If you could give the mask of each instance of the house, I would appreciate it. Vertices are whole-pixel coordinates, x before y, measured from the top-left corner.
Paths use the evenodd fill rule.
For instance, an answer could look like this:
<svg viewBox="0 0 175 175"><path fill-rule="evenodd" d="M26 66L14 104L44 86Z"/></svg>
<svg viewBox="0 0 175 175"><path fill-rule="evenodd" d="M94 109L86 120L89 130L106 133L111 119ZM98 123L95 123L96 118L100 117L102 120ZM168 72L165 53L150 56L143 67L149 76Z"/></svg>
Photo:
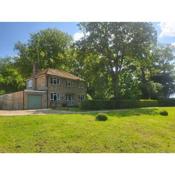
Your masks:
<svg viewBox="0 0 175 175"><path fill-rule="evenodd" d="M36 65L33 65L33 74L26 82L26 89L22 91L17 92L3 95L0 96L0 108L3 109L34 109L55 107L66 106L78 106L85 99L86 93L86 85L84 80L70 73L66 72L62 70L54 69L49 68L41 71L37 71Z"/></svg>

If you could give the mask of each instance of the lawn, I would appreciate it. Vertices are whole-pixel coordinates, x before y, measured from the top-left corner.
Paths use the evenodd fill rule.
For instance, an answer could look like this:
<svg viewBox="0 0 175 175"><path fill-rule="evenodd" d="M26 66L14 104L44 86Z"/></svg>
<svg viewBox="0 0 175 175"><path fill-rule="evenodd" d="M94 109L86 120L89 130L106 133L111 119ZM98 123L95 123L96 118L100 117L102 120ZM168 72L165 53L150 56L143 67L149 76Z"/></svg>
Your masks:
<svg viewBox="0 0 175 175"><path fill-rule="evenodd" d="M51 114L47 115L15 116L0 116L0 152L11 153L11 152L30 153L41 153L39 152L48 153L98 153L96 152L105 153L126 153L147 152L151 153L170 152L175 152L175 107L165 107L161 108L146 108L122 110L110 111L106 114L109 116L106 122L95 121L95 113L73 114ZM170 114L167 116L162 116L158 113L162 110L166 110Z"/></svg>

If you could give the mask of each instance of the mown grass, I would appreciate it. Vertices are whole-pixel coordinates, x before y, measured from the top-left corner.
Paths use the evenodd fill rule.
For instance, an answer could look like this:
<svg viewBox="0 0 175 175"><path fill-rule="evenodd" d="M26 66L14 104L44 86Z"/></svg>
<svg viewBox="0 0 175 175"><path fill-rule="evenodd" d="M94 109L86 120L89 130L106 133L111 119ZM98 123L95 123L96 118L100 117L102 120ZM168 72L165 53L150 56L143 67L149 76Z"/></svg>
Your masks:
<svg viewBox="0 0 175 175"><path fill-rule="evenodd" d="M107 113L108 117L108 120L104 122L96 121L95 118L96 114L87 113L85 114L54 114L38 116L39 115L23 116L0 117L0 152L11 153L11 152L30 153L41 153L39 152L48 153L93 153L131 153L143 152L152 153L171 152L175 152L175 107L165 107L163 108L151 108L133 109L113 111ZM166 110L170 114L167 116L162 116L158 113L162 110Z"/></svg>

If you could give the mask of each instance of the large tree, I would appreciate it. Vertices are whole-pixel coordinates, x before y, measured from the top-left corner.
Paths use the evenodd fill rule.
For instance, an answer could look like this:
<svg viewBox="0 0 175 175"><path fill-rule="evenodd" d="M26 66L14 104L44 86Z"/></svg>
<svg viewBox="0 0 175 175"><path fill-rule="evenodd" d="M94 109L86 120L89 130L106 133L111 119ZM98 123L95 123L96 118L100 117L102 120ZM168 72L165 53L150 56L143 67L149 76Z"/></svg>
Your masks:
<svg viewBox="0 0 175 175"><path fill-rule="evenodd" d="M94 23L90 22L91 23L80 23L80 28L84 34L84 36L77 44L79 48L83 52L98 54L99 58L99 65L101 66L101 70L104 74L104 76L109 75L109 81L111 81L111 87L113 92L113 96L117 99L121 97L121 93L120 83L121 85L120 77L122 77L123 73L127 71L129 66L134 62L146 62L147 56L150 51L152 47L156 42L156 31L151 23L133 23L121 22L117 23L107 22Z"/></svg>
<svg viewBox="0 0 175 175"><path fill-rule="evenodd" d="M66 65L67 65L69 61L67 55L66 55L68 50L69 50L72 43L72 38L67 34L63 32L56 29L45 29L47 30L42 30L36 33L31 34L29 40L26 44L24 43L19 42L15 45L15 49L18 50L19 58L16 60L17 66L21 68L21 72L27 76L31 74L32 67L32 63L36 62L38 63L40 68L49 68L47 67L56 68L61 68L66 69Z"/></svg>
<svg viewBox="0 0 175 175"><path fill-rule="evenodd" d="M14 63L16 63L15 62L14 58L2 58L4 59L0 59L0 94L8 93L10 92L14 92L20 90L22 90L25 86L25 82L24 77L20 73L16 67Z"/></svg>
<svg viewBox="0 0 175 175"><path fill-rule="evenodd" d="M155 83L159 83L162 87L157 94L157 97L162 98L167 98L172 94L175 92L175 61L174 63L175 56L174 56L172 48L169 46L164 46L160 45L160 46L156 48L154 55L153 66L153 70L151 76L151 80L155 82Z"/></svg>

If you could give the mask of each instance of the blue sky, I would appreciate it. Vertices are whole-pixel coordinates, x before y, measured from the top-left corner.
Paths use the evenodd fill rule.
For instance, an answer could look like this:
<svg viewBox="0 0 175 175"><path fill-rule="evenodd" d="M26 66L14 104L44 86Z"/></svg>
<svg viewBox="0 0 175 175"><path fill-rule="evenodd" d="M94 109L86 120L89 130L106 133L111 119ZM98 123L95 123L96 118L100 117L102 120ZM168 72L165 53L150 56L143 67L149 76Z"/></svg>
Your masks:
<svg viewBox="0 0 175 175"><path fill-rule="evenodd" d="M36 22L22 22L24 23L16 22L13 23L9 22L6 23L0 22L0 57L3 57L16 55L14 48L15 43L19 42L17 41L26 42L29 38L31 33L37 32L42 29L52 28L56 28L65 32L71 35L72 35L75 40L79 39L82 35L79 30L77 24L79 23L69 22L64 23L58 22L40 22L42 23ZM166 22L162 23L154 23L154 25L158 33L158 41L161 43L167 43L172 44L173 47L175 47L175 23L169 22Z"/></svg>
<svg viewBox="0 0 175 175"><path fill-rule="evenodd" d="M13 22L15 23L9 22L6 23L0 22L0 57L11 56L15 55L16 53L14 49L14 45L19 41L23 42L27 42L30 36L30 33L34 33L37 32L42 29L52 28L56 28L69 34L73 36L73 35L79 31L77 24L72 22L67 23L45 22L40 23L38 22Z"/></svg>

